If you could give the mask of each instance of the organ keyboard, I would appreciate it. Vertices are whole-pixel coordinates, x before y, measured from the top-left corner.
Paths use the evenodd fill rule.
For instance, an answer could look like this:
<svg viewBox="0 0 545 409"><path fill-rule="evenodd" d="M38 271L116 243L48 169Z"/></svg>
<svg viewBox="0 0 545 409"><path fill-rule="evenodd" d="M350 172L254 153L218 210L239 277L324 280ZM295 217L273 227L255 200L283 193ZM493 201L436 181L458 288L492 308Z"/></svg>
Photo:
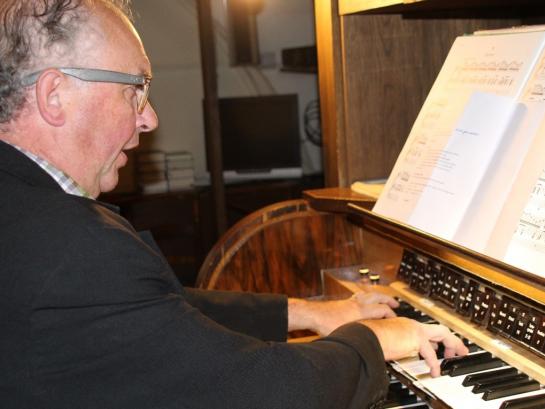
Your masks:
<svg viewBox="0 0 545 409"><path fill-rule="evenodd" d="M525 409L545 409L545 289L544 280L482 255L372 213L358 206L350 205L354 212L349 217L351 221L361 226L367 249L362 265L322 270L324 294L339 294L371 289L388 292L403 301L397 315L407 315L420 321L441 322L466 340L471 352L467 358L443 360L442 376L432 379L425 363L417 357L389 364L393 382L384 408ZM359 271L381 273L381 285L372 285L366 273L363 279Z"/></svg>

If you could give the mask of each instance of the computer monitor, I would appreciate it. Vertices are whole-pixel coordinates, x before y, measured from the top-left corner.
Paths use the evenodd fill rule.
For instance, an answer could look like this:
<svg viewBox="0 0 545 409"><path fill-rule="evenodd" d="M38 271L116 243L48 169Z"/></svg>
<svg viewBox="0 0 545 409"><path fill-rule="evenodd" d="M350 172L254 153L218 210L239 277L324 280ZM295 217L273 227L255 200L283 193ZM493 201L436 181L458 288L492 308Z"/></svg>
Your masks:
<svg viewBox="0 0 545 409"><path fill-rule="evenodd" d="M221 124L222 154L224 173L224 177L226 181L300 177L302 173L299 122L298 99L296 94L219 98L219 111Z"/></svg>

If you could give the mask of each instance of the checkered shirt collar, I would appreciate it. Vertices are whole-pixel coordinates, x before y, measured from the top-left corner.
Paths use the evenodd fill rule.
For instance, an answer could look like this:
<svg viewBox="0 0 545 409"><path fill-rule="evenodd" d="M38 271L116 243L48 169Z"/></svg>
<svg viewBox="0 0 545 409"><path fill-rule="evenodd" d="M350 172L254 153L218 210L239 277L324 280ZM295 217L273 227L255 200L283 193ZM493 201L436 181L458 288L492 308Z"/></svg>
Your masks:
<svg viewBox="0 0 545 409"><path fill-rule="evenodd" d="M92 198L81 186L68 175L55 167L46 160L16 145L9 144L20 151L37 164L49 174L60 186L66 193L82 197Z"/></svg>

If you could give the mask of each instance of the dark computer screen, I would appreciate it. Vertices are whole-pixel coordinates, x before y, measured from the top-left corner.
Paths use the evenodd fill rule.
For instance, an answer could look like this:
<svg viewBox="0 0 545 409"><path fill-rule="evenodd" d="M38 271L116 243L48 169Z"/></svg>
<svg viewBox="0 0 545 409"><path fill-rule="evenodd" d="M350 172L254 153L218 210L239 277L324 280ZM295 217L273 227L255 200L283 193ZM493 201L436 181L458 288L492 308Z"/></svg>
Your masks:
<svg viewBox="0 0 545 409"><path fill-rule="evenodd" d="M223 168L227 171L249 172L254 171L265 171L273 169L301 167L298 100L296 93L288 95L276 95L245 97L219 98L219 104L223 157Z"/></svg>

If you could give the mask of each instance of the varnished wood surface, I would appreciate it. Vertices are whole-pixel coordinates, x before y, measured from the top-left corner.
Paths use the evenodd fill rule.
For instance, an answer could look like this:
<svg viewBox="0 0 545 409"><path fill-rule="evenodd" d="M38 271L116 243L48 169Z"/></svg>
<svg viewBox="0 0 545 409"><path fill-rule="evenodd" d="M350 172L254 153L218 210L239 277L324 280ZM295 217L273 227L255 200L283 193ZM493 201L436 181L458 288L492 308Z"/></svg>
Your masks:
<svg viewBox="0 0 545 409"><path fill-rule="evenodd" d="M214 208L215 224L217 236L223 234L227 229L227 221L225 197L225 189L223 177L222 146L220 116L219 112L215 40L213 29L214 25L210 0L201 0L197 2L199 38L201 57L201 65L204 95L203 106L207 158L210 174Z"/></svg>
<svg viewBox="0 0 545 409"><path fill-rule="evenodd" d="M359 215L355 214L351 217L352 221L360 226L365 230L376 234L389 242L396 243L406 248L414 248L424 253L452 264L468 272L476 277L482 278L507 293L520 294L545 306L545 279L531 274L512 266L469 249L428 234L412 227L370 212L366 209L355 205L350 205Z"/></svg>
<svg viewBox="0 0 545 409"><path fill-rule="evenodd" d="M321 269L356 264L363 256L365 237L363 230L346 221L344 215L322 213L310 208L305 200L294 200L280 203L266 207L246 217L230 229L211 250L202 266L197 279L197 286L201 288L280 293L301 297L308 297L322 294Z"/></svg>
<svg viewBox="0 0 545 409"><path fill-rule="evenodd" d="M442 13L437 15L415 16L407 17L401 14L367 15L351 15L343 17L344 54L343 58L346 108L345 117L345 136L347 157L342 159L348 170L347 185L355 181L387 177L393 166L424 102L456 37L480 29L517 25L521 21L516 19L501 19L481 18L477 14L456 19L456 13Z"/></svg>
<svg viewBox="0 0 545 409"><path fill-rule="evenodd" d="M338 16L338 0L321 0L314 2L315 6L317 56L319 71L319 86L322 139L323 147L322 151L325 183L326 186L347 186L344 182L347 177L348 170L345 162L338 161L346 156L345 151L347 144L343 141L344 129L344 106L341 102L343 97L342 64L338 63L342 60L341 27L341 22Z"/></svg>
<svg viewBox="0 0 545 409"><path fill-rule="evenodd" d="M360 194L353 191L349 188L342 188L336 187L334 188L328 188L308 190L303 192L303 197L308 200L311 207L316 210L322 211L347 213L349 210L347 203L354 203L365 208L371 209L375 203L375 199L372 197Z"/></svg>
<svg viewBox="0 0 545 409"><path fill-rule="evenodd" d="M483 8L509 7L518 6L542 6L542 0L517 0L516 3L511 0L339 0L339 9L341 15L355 13L408 13L426 10L437 10Z"/></svg>

